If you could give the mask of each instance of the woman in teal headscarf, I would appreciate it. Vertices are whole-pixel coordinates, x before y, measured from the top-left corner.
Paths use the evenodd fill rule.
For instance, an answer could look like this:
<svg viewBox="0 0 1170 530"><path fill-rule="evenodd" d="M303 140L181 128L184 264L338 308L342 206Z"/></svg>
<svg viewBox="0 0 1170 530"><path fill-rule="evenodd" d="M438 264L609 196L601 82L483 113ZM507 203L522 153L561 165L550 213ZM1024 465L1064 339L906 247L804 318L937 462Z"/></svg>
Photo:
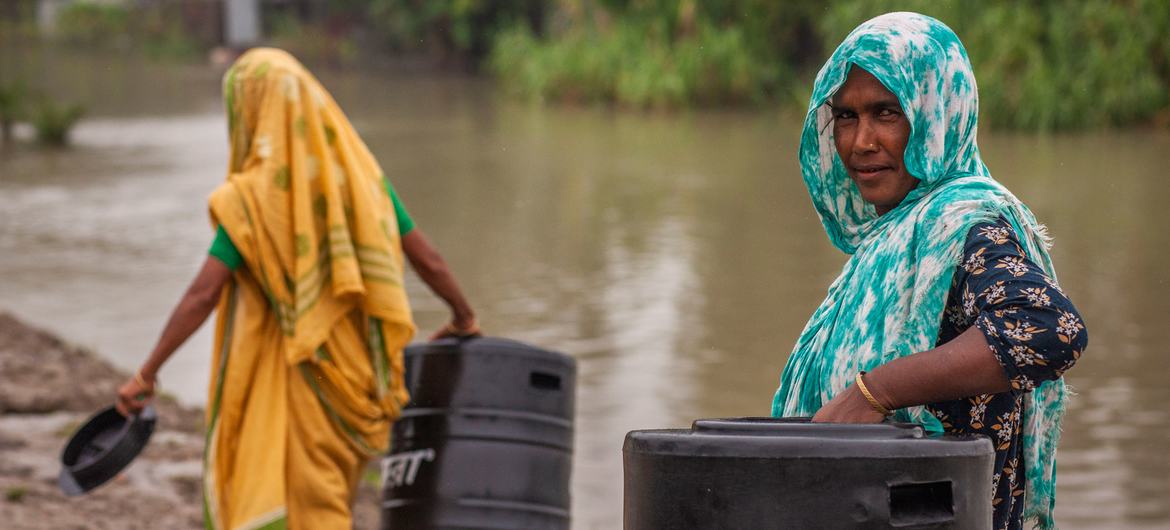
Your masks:
<svg viewBox="0 0 1170 530"><path fill-rule="evenodd" d="M802 333L788 361L773 402L774 416L813 416L813 421L873 423L892 415L896 420L917 422L934 431L989 435L995 447L993 527L1020 528L1027 517L1046 529L1053 526L1056 448L1066 392L1061 375L1077 361L1088 340L1079 315L1055 282L1045 231L1025 205L991 177L976 145L978 103L976 83L966 51L954 32L936 19L913 13L890 13L863 23L846 38L818 73L804 126L800 154L803 177L823 225L834 245L851 256Z"/></svg>

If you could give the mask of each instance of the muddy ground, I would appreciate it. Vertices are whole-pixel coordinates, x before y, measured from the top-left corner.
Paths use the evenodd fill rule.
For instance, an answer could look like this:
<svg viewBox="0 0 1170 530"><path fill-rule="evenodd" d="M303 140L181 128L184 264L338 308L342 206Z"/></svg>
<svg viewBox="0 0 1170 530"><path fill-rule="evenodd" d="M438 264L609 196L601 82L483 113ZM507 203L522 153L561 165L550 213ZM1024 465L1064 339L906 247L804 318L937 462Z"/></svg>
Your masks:
<svg viewBox="0 0 1170 530"><path fill-rule="evenodd" d="M201 461L203 446L203 410L182 406L164 395L154 402L160 418L148 447L120 476L82 497L66 497L57 487L60 453L70 435L89 415L112 403L117 386L129 377L91 352L43 330L31 326L6 313L0 312L0 527L7 529L166 529L202 528ZM364 480L354 508L356 529L376 528L378 523L376 486Z"/></svg>

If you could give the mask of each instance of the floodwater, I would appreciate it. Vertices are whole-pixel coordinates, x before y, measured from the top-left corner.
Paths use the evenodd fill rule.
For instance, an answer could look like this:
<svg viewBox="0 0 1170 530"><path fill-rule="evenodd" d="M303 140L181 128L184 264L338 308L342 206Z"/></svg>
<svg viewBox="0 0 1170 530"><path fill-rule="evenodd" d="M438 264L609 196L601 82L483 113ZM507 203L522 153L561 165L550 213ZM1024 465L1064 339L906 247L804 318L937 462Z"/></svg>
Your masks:
<svg viewBox="0 0 1170 530"><path fill-rule="evenodd" d="M798 122L770 110L659 115L586 108L541 107L504 100L485 81L433 75L320 71L322 79L349 114L418 222L456 271L488 332L568 353L579 361L573 499L574 528L607 530L621 525L623 435L633 429L687 426L694 418L767 414L781 368L795 338L845 260L827 241L801 183L796 163ZM122 367L133 368L146 356L173 305L204 258L211 236L204 198L222 180L226 163L225 122L218 97L219 72L209 67L167 67L118 58L31 51L5 65L23 64L30 82L89 105L89 115L75 130L73 148L58 152L24 145L0 151L0 307L100 352ZM1057 519L1063 528L1170 528L1170 361L1163 332L1170 314L1170 186L1164 178L1170 134L1148 130L1045 136L984 133L980 141L992 172L1032 207L1057 240L1053 255L1063 285L1088 323L1092 344L1067 380L1080 394L1070 404L1060 451ZM211 335L206 326L179 351L161 374L164 388L189 403L204 403ZM408 286L422 334L445 322L446 308L412 275Z"/></svg>

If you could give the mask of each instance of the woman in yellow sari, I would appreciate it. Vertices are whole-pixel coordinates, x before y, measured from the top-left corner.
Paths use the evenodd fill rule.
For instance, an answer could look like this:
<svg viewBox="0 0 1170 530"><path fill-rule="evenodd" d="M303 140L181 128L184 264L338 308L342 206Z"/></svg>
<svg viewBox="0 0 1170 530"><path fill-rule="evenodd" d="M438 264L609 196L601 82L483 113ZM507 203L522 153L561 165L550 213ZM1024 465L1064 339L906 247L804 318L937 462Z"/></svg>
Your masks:
<svg viewBox="0 0 1170 530"><path fill-rule="evenodd" d="M207 416L204 492L205 524L210 529L294 528L351 529L351 502L366 460L387 449L390 425L408 399L403 379L402 350L415 331L403 283L404 254L426 284L452 308L453 320L432 337L478 334L475 316L442 258L413 224L375 160L331 96L309 72L289 54L276 49L254 49L241 56L225 75L224 90L229 119L231 162L227 179L210 197L210 214L218 235L207 260L171 316L148 360L118 391L117 406L125 415L138 412L153 396L157 372L166 359L217 309L217 318Z"/></svg>

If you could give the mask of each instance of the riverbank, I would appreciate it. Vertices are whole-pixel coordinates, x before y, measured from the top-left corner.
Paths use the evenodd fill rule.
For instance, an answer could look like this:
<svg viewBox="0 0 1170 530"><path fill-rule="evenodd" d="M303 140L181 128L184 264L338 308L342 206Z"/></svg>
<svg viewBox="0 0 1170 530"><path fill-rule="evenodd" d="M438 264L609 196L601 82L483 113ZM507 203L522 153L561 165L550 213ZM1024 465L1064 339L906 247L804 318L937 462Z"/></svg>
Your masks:
<svg viewBox="0 0 1170 530"><path fill-rule="evenodd" d="M99 358L94 352L71 344L60 337L27 324L9 314L0 312L0 454L0 521L5 529L109 529L202 528L201 461L203 446L203 410L184 406L164 395L155 401L160 420L148 447L119 477L83 497L69 498L60 493L55 482L60 469L59 454L70 434L92 413L112 402L117 386L130 376ZM369 481L363 481L355 508L355 528L376 528L378 519L376 487Z"/></svg>

